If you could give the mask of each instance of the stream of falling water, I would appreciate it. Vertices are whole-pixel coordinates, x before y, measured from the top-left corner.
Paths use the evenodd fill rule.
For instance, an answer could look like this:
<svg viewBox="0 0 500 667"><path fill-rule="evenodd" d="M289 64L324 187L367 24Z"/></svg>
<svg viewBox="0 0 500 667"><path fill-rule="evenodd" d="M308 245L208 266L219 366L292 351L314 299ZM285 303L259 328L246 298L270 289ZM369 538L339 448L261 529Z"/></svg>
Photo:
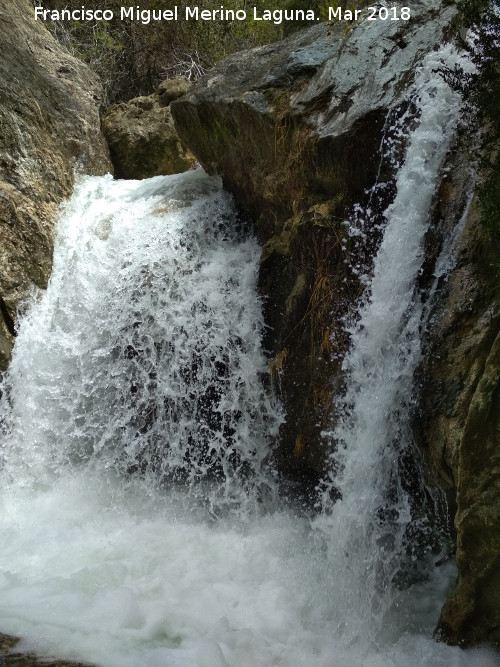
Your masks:
<svg viewBox="0 0 500 667"><path fill-rule="evenodd" d="M395 440L404 439L404 412L419 351L418 332L420 309L412 287L421 262L423 236L434 185L459 113L459 99L436 70L457 56L451 50L428 58L417 78L420 115L398 177L396 199L386 212L387 228L368 295L362 303L345 368L349 383L343 419L330 437L336 445L321 514L312 522L281 503L267 457L284 415L262 382L267 367L260 343L264 324L256 287L259 247L237 219L231 200L218 181L200 171L139 182L113 181L110 177L81 179L63 212L58 231L52 279L46 293L35 296L20 325L10 371L4 379L1 413L3 435L0 504L0 631L23 636L22 648L110 667L387 667L496 665L498 659L486 650L463 651L434 642L431 635L454 572L452 566L430 569L420 583L399 591L392 586L409 511L403 492L391 490ZM334 504L329 501L333 485L341 491L342 500Z"/></svg>

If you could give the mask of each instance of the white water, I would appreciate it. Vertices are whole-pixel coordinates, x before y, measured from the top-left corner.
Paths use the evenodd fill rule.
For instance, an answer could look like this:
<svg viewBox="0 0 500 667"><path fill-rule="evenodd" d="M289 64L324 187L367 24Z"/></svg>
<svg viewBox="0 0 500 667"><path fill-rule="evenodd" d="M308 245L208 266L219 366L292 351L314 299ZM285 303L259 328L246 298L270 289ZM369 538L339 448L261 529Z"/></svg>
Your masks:
<svg viewBox="0 0 500 667"><path fill-rule="evenodd" d="M141 182L114 182L108 178L83 178L60 222L52 280L48 288L22 320L2 405L4 433L0 528L0 631L23 635L23 647L112 667L333 667L495 665L497 659L486 651L462 651L433 642L431 635L454 571L435 567L426 582L397 593L389 585L397 565L399 532L392 526L408 516L404 497L395 500L398 519L380 530L372 515L383 503L395 437L393 413L401 414L418 354L418 313L408 314L433 185L458 115L458 99L428 64L419 78L422 113L400 174L396 200L387 212L387 234L376 263L370 298L363 305L346 368L352 382L345 404L346 417L332 437L342 443L341 472L331 483L340 486L344 499L332 506L325 496L323 514L313 523L280 504L266 458L283 415L260 382L266 364L259 347L263 324L255 287L259 250L254 240L236 231L232 203L216 181L199 172ZM401 340L408 346L409 367L401 356Z"/></svg>
<svg viewBox="0 0 500 667"><path fill-rule="evenodd" d="M324 533L336 536L329 544L330 562L344 563L346 585L340 587L337 596L353 607L354 617L349 630L354 638L366 632L367 623L374 638L385 623L385 615L393 608L394 579L403 574L406 529L412 517L410 503L400 479L406 472L398 469L400 456L411 444L409 425L413 396L413 376L421 357L421 331L424 310L415 286L424 258L424 239L428 226L431 203L440 171L460 116L461 95L450 87L439 73L443 68L470 67L465 59L459 57L450 45L428 55L416 75L411 100L419 110L418 121L409 138L403 164L398 168L395 199L384 212L386 223L384 236L374 262L372 278L359 308L357 321L350 329L352 346L343 363L347 388L346 394L338 402L338 423L331 433L324 434L331 440L331 468L323 485L322 514L316 523ZM343 499L332 507L332 490ZM400 134L401 121L397 121L396 133ZM403 123L411 120L403 116Z"/></svg>

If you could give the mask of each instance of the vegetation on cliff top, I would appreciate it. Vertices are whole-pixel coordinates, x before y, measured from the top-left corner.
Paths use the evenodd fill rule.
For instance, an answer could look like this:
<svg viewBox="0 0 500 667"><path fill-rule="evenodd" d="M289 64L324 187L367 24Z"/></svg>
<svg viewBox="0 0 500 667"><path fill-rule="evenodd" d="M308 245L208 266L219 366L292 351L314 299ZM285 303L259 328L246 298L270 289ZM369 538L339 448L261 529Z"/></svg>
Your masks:
<svg viewBox="0 0 500 667"><path fill-rule="evenodd" d="M289 29L289 25L249 19L242 21L227 21L218 19L211 21L152 21L148 24L119 18L121 3L117 0L103 0L98 8L113 10L115 17L112 21L78 22L51 22L47 25L55 35L72 53L86 62L99 74L103 82L108 104L126 100L136 96L151 93L162 80L181 74L195 80L217 62L231 53L281 39ZM167 0L144 0L141 4L141 10L159 10L172 9L172 3ZM280 9L305 9L318 6L311 0L286 0ZM271 0L255 0L253 4L261 12L276 9L276 4ZM44 4L45 8L60 10L68 7L67 0L48 0ZM199 4L200 9L219 10L222 6L219 0L202 0ZM234 0L229 7L234 10L248 9L246 0ZM178 0L177 5L181 16L188 0ZM304 27L304 23L298 21L292 26L296 29Z"/></svg>
<svg viewBox="0 0 500 667"><path fill-rule="evenodd" d="M325 2L318 0L287 0L278 4L273 0L254 0L251 7L247 0L234 0L226 7L218 0L201 0L198 4L199 8L217 12L221 9L246 10L248 18L242 21L210 20L152 21L146 24L128 19L120 20L120 0L104 0L98 4L99 8L113 10L115 18L111 21L48 21L47 26L61 43L72 53L83 60L100 76L104 86L106 105L127 100L133 97L150 94L162 80L179 75L195 80L220 60L234 52L280 40L288 34L306 26L311 22L299 20L278 22L253 19L252 7L256 6L259 17L266 11L314 10L316 16L326 20L329 6L345 6L352 10L366 5L368 0L351 0L347 3ZM160 10L173 9L170 0L143 0L140 6L141 10ZM68 9L68 0L45 0L44 7L53 10ZM189 0L179 0L176 4L180 16L184 15L185 6L190 5Z"/></svg>

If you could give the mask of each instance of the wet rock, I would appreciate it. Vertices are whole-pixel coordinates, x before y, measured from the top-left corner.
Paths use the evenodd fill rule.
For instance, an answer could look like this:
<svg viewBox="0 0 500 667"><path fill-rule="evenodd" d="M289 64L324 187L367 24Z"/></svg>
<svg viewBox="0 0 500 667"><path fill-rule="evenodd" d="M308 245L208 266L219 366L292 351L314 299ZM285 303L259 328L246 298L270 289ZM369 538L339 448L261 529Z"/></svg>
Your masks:
<svg viewBox="0 0 500 667"><path fill-rule="evenodd" d="M351 29L339 24L315 26L276 44L233 55L220 64L171 107L179 133L207 171L220 174L244 211L252 218L263 248L259 280L269 329L265 342L270 358L270 379L283 399L287 415L276 456L280 469L311 494L325 463L321 431L331 427L332 395L342 391L340 364L348 344L341 325L363 288L345 264L369 265L379 240L375 234L364 240L365 255L346 237L342 222L355 202L364 203L365 189L373 184L378 169L380 180L390 182L391 170L377 155L381 131L388 108L403 111L402 101L418 62L441 42L456 11L452 6L424 2L413 5L411 22L361 21ZM457 534L458 585L443 608L437 634L447 641L465 646L488 641L500 646L500 559L499 360L500 290L493 266L497 262L500 250L480 224L477 205L472 203L458 243L457 263L446 284L438 284L438 304L427 341L427 357L420 371L422 395L416 432L435 482L446 491ZM436 258L445 235L463 216L470 191L470 156L467 146L449 165L437 198L422 278L430 291ZM390 191L373 204L383 212ZM443 517L431 517L441 530ZM406 480L410 494L415 493L410 480Z"/></svg>
<svg viewBox="0 0 500 667"><path fill-rule="evenodd" d="M103 117L102 128L109 145L116 176L120 178L142 179L158 175L166 175L183 172L191 168L195 161L194 156L188 152L180 140L174 125L169 105L174 100L183 95L189 90L190 84L183 76L162 83L154 94L133 99L126 103L121 103L110 108Z"/></svg>
<svg viewBox="0 0 500 667"><path fill-rule="evenodd" d="M59 203L71 193L75 172L105 174L111 167L105 142L100 132L99 105L101 91L99 82L86 66L68 54L52 37L41 22L34 22L32 3L27 0L0 0L0 369L6 369L14 339L16 311L33 286L45 288L51 269L53 242L53 222Z"/></svg>
<svg viewBox="0 0 500 667"><path fill-rule="evenodd" d="M6 667L34 667L38 666L51 667L92 667L83 663L62 660L52 660L49 658L37 658L33 653L17 652L16 647L20 640L16 637L0 634L0 664Z"/></svg>
<svg viewBox="0 0 500 667"><path fill-rule="evenodd" d="M439 307L430 332L423 390L421 421L424 425L423 441L438 482L447 491L456 529L458 584L443 607L437 631L438 636L451 643L466 646L487 642L500 648L500 322L500 287L492 265L500 252L499 242L494 240L481 223L477 202L473 201L458 243L456 265L442 291Z"/></svg>

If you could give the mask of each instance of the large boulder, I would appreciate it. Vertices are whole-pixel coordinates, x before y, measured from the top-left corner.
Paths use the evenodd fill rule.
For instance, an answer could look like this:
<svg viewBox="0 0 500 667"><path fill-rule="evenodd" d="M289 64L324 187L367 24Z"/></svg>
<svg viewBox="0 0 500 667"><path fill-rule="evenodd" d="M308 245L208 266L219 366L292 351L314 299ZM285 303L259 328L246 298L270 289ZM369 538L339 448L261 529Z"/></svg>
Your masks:
<svg viewBox="0 0 500 667"><path fill-rule="evenodd" d="M17 310L33 285L44 289L49 278L52 261L54 219L60 202L71 193L76 172L100 174L109 171L111 167L105 142L100 132L99 106L101 90L97 77L83 64L68 54L53 38L40 21L34 21L33 5L27 0L0 0L0 369L6 369L14 339Z"/></svg>
<svg viewBox="0 0 500 667"><path fill-rule="evenodd" d="M341 223L355 202L366 201L365 190L373 184L380 169L381 180L390 180L391 164L380 164L379 146L387 112L400 104L424 55L439 45L456 9L431 0L412 3L411 21L368 21L366 12L357 22L320 23L279 43L232 55L219 64L170 107L180 136L209 173L219 173L243 210L252 218L263 249L260 278L268 330L264 344L270 355L271 378L282 396L287 414L276 456L282 470L314 487L324 468L325 450L320 432L331 427L332 395L342 387L340 363L348 342L341 322L362 289L355 275L346 268L346 261L367 250L357 248ZM377 205L383 210L383 195Z"/></svg>
<svg viewBox="0 0 500 667"><path fill-rule="evenodd" d="M379 162L374 160L380 140L380 131L387 112L405 92L423 55L438 46L455 12L454 7L444 7L434 0L422 0L415 4L410 21L368 21L366 12L353 28L348 22L337 21L335 25L321 24L300 32L281 42L234 54L219 64L191 88L187 95L172 104L172 112L180 135L207 171L220 173L225 184L254 217L260 238L265 243L297 210L346 192L359 198L365 185L372 184Z"/></svg>
<svg viewBox="0 0 500 667"><path fill-rule="evenodd" d="M115 176L119 178L141 179L161 175L168 175L182 172L192 168L195 159L181 142L177 134L169 107L170 103L187 92L191 84L184 76L162 82L153 95L135 98L126 103L117 104L109 109L103 117L102 130L108 142L115 171Z"/></svg>

